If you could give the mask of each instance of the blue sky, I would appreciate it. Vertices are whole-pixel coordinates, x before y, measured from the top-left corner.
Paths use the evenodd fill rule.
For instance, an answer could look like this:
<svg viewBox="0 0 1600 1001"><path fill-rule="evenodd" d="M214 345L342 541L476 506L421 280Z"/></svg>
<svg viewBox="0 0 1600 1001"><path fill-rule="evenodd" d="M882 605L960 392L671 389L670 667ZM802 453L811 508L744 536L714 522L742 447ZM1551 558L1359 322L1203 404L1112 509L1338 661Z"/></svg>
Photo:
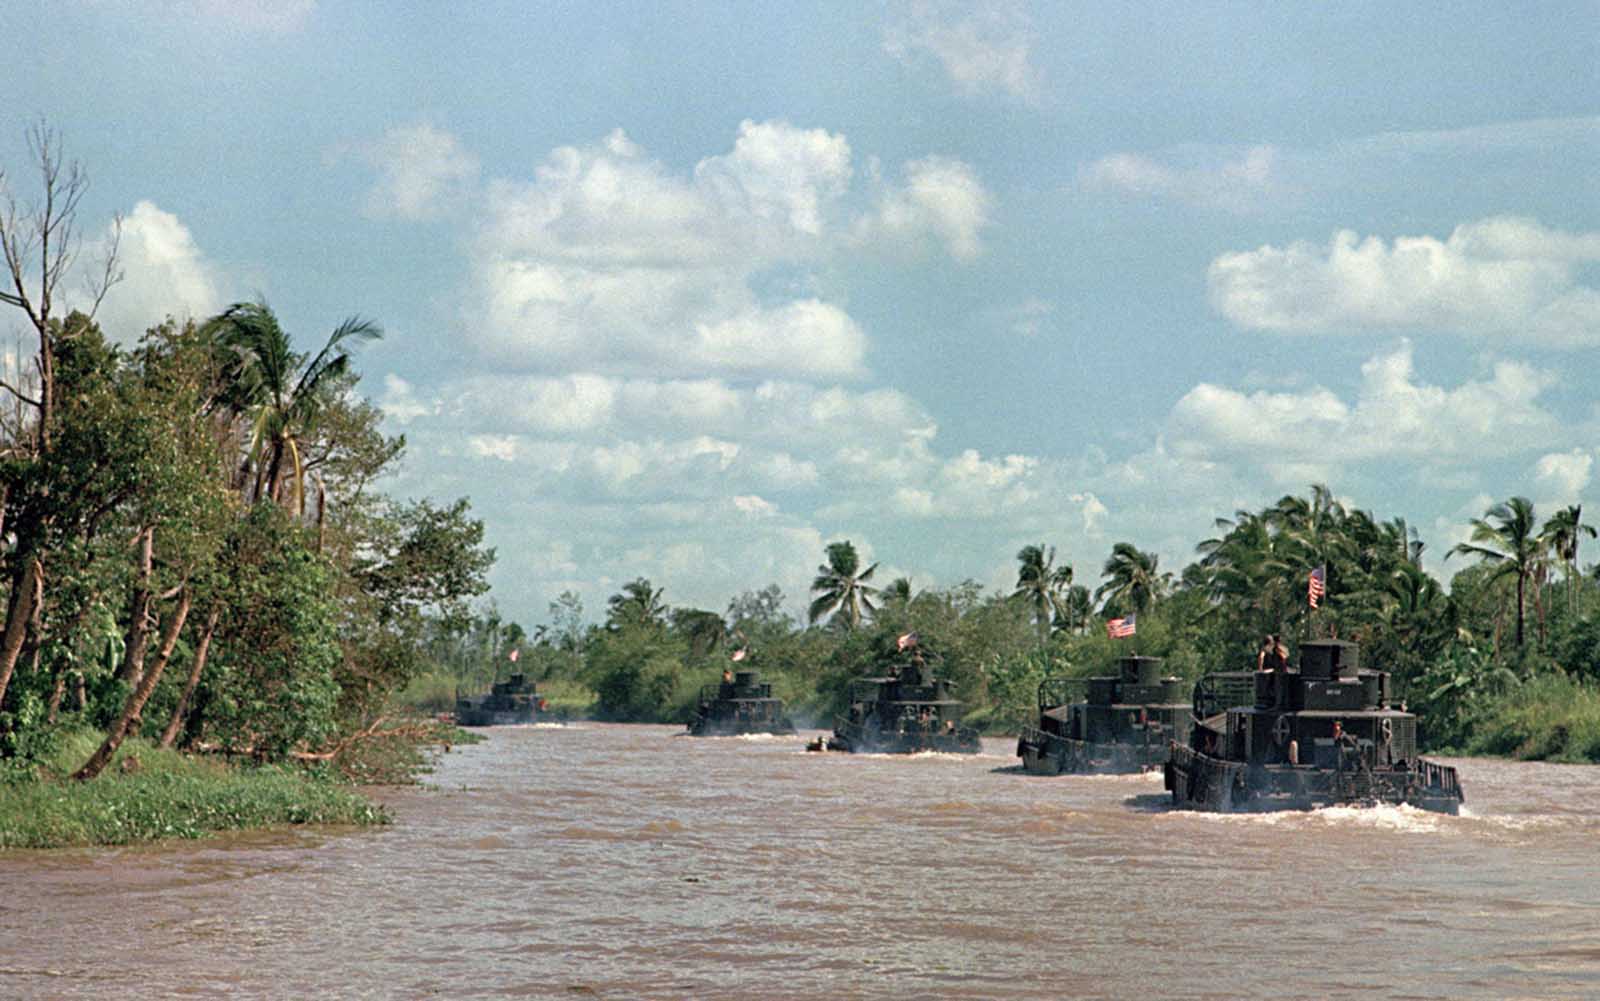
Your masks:
<svg viewBox="0 0 1600 1001"><path fill-rule="evenodd" d="M67 0L0 7L0 65L6 66L0 161L20 190L28 121L46 118L94 179L81 214L91 239L121 212L127 277L101 310L106 328L126 341L168 312L198 316L261 293L307 349L352 312L379 320L388 335L361 353L362 387L410 444L394 493L471 500L499 554L494 595L504 611L531 625L562 590L578 590L593 615L623 581L649 576L672 603L721 609L739 591L779 582L797 609L828 541L851 538L887 579L1009 587L1022 544L1052 544L1091 587L1113 542L1132 541L1178 571L1217 518L1326 482L1344 502L1419 528L1434 572L1473 516L1512 494L1598 512L1600 276L1600 5L950 4L525 4L380 5L324 2Z"/></svg>

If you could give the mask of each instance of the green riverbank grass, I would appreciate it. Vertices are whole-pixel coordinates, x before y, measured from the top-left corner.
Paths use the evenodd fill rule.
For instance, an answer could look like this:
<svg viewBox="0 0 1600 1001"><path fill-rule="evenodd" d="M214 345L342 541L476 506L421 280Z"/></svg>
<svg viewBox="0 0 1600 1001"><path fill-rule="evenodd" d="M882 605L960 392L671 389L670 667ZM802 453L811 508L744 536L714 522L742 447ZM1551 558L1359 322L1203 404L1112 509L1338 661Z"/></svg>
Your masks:
<svg viewBox="0 0 1600 1001"><path fill-rule="evenodd" d="M540 696L546 700L548 711L561 720L587 717L592 712L597 697L594 690L575 680L561 679L552 679L537 683Z"/></svg>
<svg viewBox="0 0 1600 1001"><path fill-rule="evenodd" d="M1541 675L1508 692L1482 714L1467 745L1467 753L1507 756L1519 759L1577 763L1600 763L1600 688L1559 675Z"/></svg>
<svg viewBox="0 0 1600 1001"><path fill-rule="evenodd" d="M367 825L388 823L388 815L343 785L293 768L239 766L158 749L142 741L130 741L101 776L85 783L71 780L70 771L85 760L102 738L87 729L67 736L39 778L0 786L0 849L122 845L172 838L197 838L224 831L306 824Z"/></svg>
<svg viewBox="0 0 1600 1001"><path fill-rule="evenodd" d="M445 673L426 673L417 676L393 698L397 705L420 713L433 714L454 711L458 689L464 694L482 694L488 686L469 690L455 676ZM538 693L547 703L547 711L557 719L583 718L592 711L597 694L590 688L577 681L566 679L549 679L536 682Z"/></svg>

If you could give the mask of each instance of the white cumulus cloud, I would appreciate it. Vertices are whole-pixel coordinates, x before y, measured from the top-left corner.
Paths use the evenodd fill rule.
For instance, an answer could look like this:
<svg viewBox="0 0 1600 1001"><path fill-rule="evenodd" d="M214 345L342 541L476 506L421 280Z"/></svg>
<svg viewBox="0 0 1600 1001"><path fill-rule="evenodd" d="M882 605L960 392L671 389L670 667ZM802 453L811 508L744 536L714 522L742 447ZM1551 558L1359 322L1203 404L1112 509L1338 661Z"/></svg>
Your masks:
<svg viewBox="0 0 1600 1001"><path fill-rule="evenodd" d="M1600 233L1565 233L1519 218L1493 218L1460 226L1445 241L1429 236L1399 237L1391 242L1346 230L1336 233L1325 247L1304 242L1220 255L1211 264L1208 277L1212 302L1222 314L1243 327L1293 333L1332 332L1377 328L1422 328L1568 348L1600 344L1600 291L1581 283L1579 267L1600 260Z"/></svg>
<svg viewBox="0 0 1600 1001"><path fill-rule="evenodd" d="M1564 504L1576 501L1591 481L1595 455L1590 449L1573 449L1563 453L1550 453L1539 457L1535 464L1535 478L1541 489L1541 495L1553 498L1555 502Z"/></svg>
<svg viewBox="0 0 1600 1001"><path fill-rule="evenodd" d="M1301 392L1241 391L1211 384L1200 384L1180 398L1169 418L1170 434L1182 452L1201 457L1248 455L1253 461L1281 468L1290 483L1327 474L1340 463L1374 459L1457 460L1512 455L1558 432L1560 422L1538 402L1542 392L1554 383L1554 375L1519 362L1504 361L1494 365L1490 377L1449 388L1425 384L1416 378L1411 344L1403 343L1393 351L1375 356L1363 365L1361 387L1351 403L1320 386Z"/></svg>
<svg viewBox="0 0 1600 1001"><path fill-rule="evenodd" d="M803 268L826 249L830 211L851 180L850 149L843 136L779 122L743 122L731 152L703 159L688 176L674 174L618 131L591 148L561 147L550 154L529 182L491 184L485 223L476 242L477 290L484 322L472 326L478 342L501 362L531 368L582 368L627 374L766 373L849 379L861 375L866 342L864 331L836 304L813 298L773 301L755 292L751 276L772 268Z"/></svg>
<svg viewBox="0 0 1600 1001"><path fill-rule="evenodd" d="M123 221L117 260L123 277L106 295L96 316L108 336L123 343L134 343L147 329L169 316L203 318L218 312L223 306L217 273L201 251L187 226L175 215L161 209L149 201L139 201ZM96 250L85 254L78 262L79 275L94 270L110 238L109 231Z"/></svg>
<svg viewBox="0 0 1600 1001"><path fill-rule="evenodd" d="M993 198L972 167L956 159L933 156L908 163L905 168L905 184L883 191L875 211L857 223L857 237L862 240L887 239L913 246L929 238L936 240L956 259L966 261L977 257L982 251L981 233L989 224Z"/></svg>

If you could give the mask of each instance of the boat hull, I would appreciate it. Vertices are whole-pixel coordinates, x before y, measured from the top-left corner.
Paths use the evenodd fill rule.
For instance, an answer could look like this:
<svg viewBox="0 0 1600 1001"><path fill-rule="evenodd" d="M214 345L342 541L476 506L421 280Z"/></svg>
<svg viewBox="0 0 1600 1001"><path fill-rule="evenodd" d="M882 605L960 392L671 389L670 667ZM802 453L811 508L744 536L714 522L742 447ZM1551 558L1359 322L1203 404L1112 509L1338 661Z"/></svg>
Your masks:
<svg viewBox="0 0 1600 1001"><path fill-rule="evenodd" d="M1126 774L1152 770L1164 765L1168 756L1166 740L1137 743L1100 743L1077 740L1050 733L1031 726L1025 728L1019 737L1017 753L1027 773L1039 775L1088 774Z"/></svg>
<svg viewBox="0 0 1600 1001"><path fill-rule="evenodd" d="M458 709L456 713L456 722L458 726L469 727L527 724L535 722L539 717L538 712L532 708L524 709L491 709L475 707L470 709Z"/></svg>
<svg viewBox="0 0 1600 1001"><path fill-rule="evenodd" d="M973 754L981 751L981 741L976 731L961 729L953 733L895 732L869 733L863 728L838 729L827 743L827 749L857 753L898 754L910 754L929 752Z"/></svg>
<svg viewBox="0 0 1600 1001"><path fill-rule="evenodd" d="M1344 770L1291 765L1255 765L1218 758L1175 743L1164 768L1164 778L1176 808L1216 812L1265 812L1285 810L1308 810L1331 806L1404 805L1452 815L1458 814L1463 797L1453 768L1422 760L1409 768Z"/></svg>
<svg viewBox="0 0 1600 1001"><path fill-rule="evenodd" d="M797 730L787 719L776 722L730 719L708 718L701 717L691 721L688 728L688 735L711 737L751 735L762 734L784 736L796 735Z"/></svg>

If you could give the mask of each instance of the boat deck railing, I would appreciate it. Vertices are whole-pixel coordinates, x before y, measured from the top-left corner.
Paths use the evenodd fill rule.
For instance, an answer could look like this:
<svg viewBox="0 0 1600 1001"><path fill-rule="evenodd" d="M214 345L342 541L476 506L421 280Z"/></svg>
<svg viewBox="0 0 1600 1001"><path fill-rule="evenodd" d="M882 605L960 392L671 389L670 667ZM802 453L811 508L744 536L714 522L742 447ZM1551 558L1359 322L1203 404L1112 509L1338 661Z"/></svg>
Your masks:
<svg viewBox="0 0 1600 1001"><path fill-rule="evenodd" d="M1231 708L1255 705L1255 676L1253 672L1218 672L1203 676L1195 686L1194 699L1194 711L1197 718L1204 719Z"/></svg>
<svg viewBox="0 0 1600 1001"><path fill-rule="evenodd" d="M1419 758L1417 765L1419 774L1428 788L1438 790L1448 795L1452 795L1464 802L1464 796L1454 767L1440 764Z"/></svg>

